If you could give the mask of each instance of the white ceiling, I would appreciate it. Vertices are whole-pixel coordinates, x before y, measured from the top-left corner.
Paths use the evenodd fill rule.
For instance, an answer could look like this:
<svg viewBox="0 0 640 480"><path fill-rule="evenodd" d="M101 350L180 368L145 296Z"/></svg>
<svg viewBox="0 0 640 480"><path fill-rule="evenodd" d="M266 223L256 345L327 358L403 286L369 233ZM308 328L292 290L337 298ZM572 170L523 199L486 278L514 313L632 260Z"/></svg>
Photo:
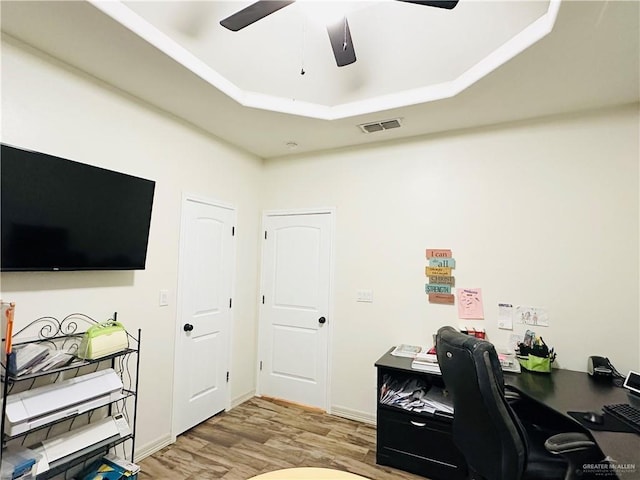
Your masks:
<svg viewBox="0 0 640 480"><path fill-rule="evenodd" d="M453 11L398 2L360 2L348 18L358 62L345 67L336 66L325 29L303 15L295 3L236 33L219 26L218 21L252 2L150 1L138 2L43 2L2 0L1 9L3 33L20 40L263 158L364 144L554 114L640 101L640 1L562 1L523 1L462 0ZM369 134L362 133L357 124L401 117L402 128ZM295 150L286 144L296 142Z"/></svg>

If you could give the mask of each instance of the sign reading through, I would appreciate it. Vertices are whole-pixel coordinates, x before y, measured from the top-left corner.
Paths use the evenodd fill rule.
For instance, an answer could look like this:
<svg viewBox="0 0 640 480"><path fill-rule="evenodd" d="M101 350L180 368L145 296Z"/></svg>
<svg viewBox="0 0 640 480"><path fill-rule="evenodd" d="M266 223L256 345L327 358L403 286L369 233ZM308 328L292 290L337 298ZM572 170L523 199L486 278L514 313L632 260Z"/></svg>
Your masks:
<svg viewBox="0 0 640 480"><path fill-rule="evenodd" d="M429 283L434 284L443 284L453 286L455 286L455 277L451 276L429 276L428 279L429 279Z"/></svg>

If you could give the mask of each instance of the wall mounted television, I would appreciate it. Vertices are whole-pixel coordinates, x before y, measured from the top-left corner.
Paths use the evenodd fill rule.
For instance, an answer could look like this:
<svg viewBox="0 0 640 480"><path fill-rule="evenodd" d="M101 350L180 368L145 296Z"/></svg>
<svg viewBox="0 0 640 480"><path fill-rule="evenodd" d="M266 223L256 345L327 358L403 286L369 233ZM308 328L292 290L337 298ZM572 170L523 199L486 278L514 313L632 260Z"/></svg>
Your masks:
<svg viewBox="0 0 640 480"><path fill-rule="evenodd" d="M118 270L140 270L145 268L151 216L155 185L153 181L49 155L2 144L0 155L0 270L4 272L15 271Z"/></svg>

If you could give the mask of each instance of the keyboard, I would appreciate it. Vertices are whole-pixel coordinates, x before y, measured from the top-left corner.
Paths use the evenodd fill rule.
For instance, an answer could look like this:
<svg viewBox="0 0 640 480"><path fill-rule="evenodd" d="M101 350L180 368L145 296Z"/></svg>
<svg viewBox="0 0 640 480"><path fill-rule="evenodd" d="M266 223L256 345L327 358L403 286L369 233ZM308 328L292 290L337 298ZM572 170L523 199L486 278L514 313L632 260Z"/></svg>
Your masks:
<svg viewBox="0 0 640 480"><path fill-rule="evenodd" d="M640 434L640 410L628 404L613 404L609 405L604 405L603 410L607 413L616 418L635 430L635 432Z"/></svg>

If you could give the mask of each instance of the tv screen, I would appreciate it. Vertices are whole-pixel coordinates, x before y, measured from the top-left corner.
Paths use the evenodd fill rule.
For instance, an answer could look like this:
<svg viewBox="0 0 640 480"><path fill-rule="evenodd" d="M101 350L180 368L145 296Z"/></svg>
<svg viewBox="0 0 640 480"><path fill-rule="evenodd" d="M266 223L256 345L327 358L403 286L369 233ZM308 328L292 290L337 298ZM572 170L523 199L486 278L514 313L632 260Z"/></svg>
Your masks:
<svg viewBox="0 0 640 480"><path fill-rule="evenodd" d="M0 267L1 271L116 270L145 269L150 222L155 185L153 181L88 165L46 154L26 150L2 144L0 155L0 196L1 250Z"/></svg>

